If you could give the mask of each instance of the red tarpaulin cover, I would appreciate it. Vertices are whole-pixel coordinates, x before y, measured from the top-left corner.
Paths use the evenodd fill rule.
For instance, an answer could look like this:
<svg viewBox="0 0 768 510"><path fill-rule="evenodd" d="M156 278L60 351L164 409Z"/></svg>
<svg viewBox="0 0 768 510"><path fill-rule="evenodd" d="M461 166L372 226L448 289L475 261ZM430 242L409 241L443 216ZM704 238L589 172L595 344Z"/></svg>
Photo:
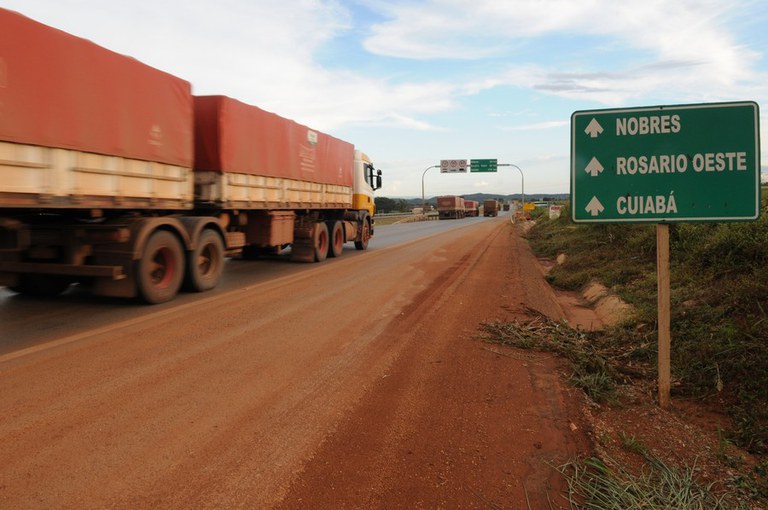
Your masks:
<svg viewBox="0 0 768 510"><path fill-rule="evenodd" d="M447 207L459 207L464 205L462 198L457 196L441 196L437 198L438 206Z"/></svg>
<svg viewBox="0 0 768 510"><path fill-rule="evenodd" d="M210 171L286 178L317 183L353 186L354 148L351 144L261 109L224 96L196 96L194 100L195 108L195 169L199 171Z"/></svg>
<svg viewBox="0 0 768 510"><path fill-rule="evenodd" d="M28 144L57 147L192 167L192 99L190 86L188 82L82 39L39 23L12 11L0 9L0 140Z"/></svg>

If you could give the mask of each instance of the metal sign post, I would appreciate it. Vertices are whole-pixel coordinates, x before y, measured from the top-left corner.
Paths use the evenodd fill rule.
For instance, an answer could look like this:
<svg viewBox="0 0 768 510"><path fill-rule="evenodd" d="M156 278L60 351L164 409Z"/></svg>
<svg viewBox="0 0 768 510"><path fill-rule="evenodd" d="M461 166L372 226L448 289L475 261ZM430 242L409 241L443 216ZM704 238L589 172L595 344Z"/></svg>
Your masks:
<svg viewBox="0 0 768 510"><path fill-rule="evenodd" d="M658 318L658 368L658 395L660 408L666 408L670 405L671 372L670 353L671 349L670 318L671 314L670 303L670 278L669 255L669 224L657 224L657 296Z"/></svg>
<svg viewBox="0 0 768 510"><path fill-rule="evenodd" d="M422 178L422 210L424 210L425 206L425 202L424 179L426 172L430 169L439 167L441 165L433 165L428 167L423 171Z"/></svg>
<svg viewBox="0 0 768 510"><path fill-rule="evenodd" d="M510 166L516 168L519 172L521 176L521 192L522 202L521 206L524 211L525 206L525 202L524 179L524 175L521 169L517 165L513 164L500 164L497 166Z"/></svg>

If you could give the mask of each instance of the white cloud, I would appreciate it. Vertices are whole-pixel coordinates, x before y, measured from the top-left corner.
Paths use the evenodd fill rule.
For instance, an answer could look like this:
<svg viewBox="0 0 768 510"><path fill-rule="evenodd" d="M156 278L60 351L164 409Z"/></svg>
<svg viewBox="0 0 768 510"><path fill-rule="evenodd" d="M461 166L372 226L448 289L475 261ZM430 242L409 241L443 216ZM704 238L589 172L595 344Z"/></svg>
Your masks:
<svg viewBox="0 0 768 510"><path fill-rule="evenodd" d="M503 84L528 87L547 94L614 105L658 91L674 95L689 96L691 91L700 91L700 101L733 97L735 87L746 81L766 81L753 70L762 55L739 43L726 24L732 13L748 2L723 2L719 0L647 0L643 2L618 2L611 0L520 0L501 2L494 0L430 0L419 4L397 3L378 8L390 19L374 26L364 46L373 53L407 59L475 59L494 56L512 60L507 73L465 85L466 93L476 93ZM605 53L634 50L633 60L610 64L600 56L601 47L593 45L583 47L584 53L579 60L553 65L534 61L526 63L526 58L541 54L521 51L550 35L601 37ZM561 48L566 55L571 48Z"/></svg>
<svg viewBox="0 0 768 510"><path fill-rule="evenodd" d="M495 53L515 53L514 42L556 33L608 35L630 46L653 50L664 59L698 58L705 53L713 60L727 64L727 60L738 48L718 21L727 18L728 13L739 8L739 1L725 2L718 0L647 0L643 2L616 2L612 0L518 0L502 2L495 0L429 0L421 3L397 2L377 6L383 15L391 19L375 25L365 43L367 48L374 53L402 58L477 58ZM489 47L484 45L490 37L497 42Z"/></svg>
<svg viewBox="0 0 768 510"><path fill-rule="evenodd" d="M386 188L389 193L396 194L400 192L402 185L402 181L398 180L396 180L389 183L388 182L387 188Z"/></svg>
<svg viewBox="0 0 768 510"><path fill-rule="evenodd" d="M556 121L549 121L532 124L513 126L502 128L506 131L522 131L541 130L545 130L566 127L570 125L570 120L560 120Z"/></svg>
<svg viewBox="0 0 768 510"><path fill-rule="evenodd" d="M566 98L618 105L660 90L671 96L707 88L699 100L732 96L734 85L755 75L751 69L759 54L739 46L720 22L734 6L717 0L648 0L642 3L607 0L519 0L503 2L496 0L429 0L421 3L368 0L368 5L388 19L369 28L365 46L372 53L406 59L480 59L491 56L507 56L507 64L483 69L468 80L422 80L418 75L404 83L343 67L325 68L317 61L317 54L327 43L360 27L342 0L298 0L290 2L257 2L225 0L216 4L177 1L151 2L146 0L118 3L83 0L18 0L5 2L12 8L191 81L196 94L226 94L327 131L349 124L383 124L418 130L440 129L422 117L456 109L462 100L505 85ZM518 58L518 49L536 44L542 37L554 34L602 36L612 44L652 52L643 62L627 62L616 68L603 69L597 58L557 66Z"/></svg>

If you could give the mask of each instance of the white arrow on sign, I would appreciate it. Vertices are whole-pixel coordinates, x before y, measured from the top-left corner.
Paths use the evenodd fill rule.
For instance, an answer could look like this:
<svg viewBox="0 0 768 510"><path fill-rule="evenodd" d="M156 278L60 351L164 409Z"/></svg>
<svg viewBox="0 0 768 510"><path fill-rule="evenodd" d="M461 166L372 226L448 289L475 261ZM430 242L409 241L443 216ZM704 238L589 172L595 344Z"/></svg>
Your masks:
<svg viewBox="0 0 768 510"><path fill-rule="evenodd" d="M597 120L593 118L585 130L586 134L590 135L591 138L595 138L604 131L602 127Z"/></svg>
<svg viewBox="0 0 768 510"><path fill-rule="evenodd" d="M597 216L606 209L604 207L599 201L595 195L593 197L586 207L585 210L593 216Z"/></svg>
<svg viewBox="0 0 768 510"><path fill-rule="evenodd" d="M586 165L585 171L593 177L595 177L605 169L598 160L594 156L587 166Z"/></svg>

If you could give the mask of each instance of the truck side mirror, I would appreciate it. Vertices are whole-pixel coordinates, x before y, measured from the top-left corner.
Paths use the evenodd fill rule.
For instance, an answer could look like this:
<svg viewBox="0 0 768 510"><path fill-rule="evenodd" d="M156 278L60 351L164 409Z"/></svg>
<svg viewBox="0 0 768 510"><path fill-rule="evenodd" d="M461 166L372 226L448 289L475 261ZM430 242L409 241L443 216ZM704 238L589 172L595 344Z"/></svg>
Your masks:
<svg viewBox="0 0 768 510"><path fill-rule="evenodd" d="M369 178L371 185L374 190L380 189L382 186L381 170L375 170L372 164L369 168Z"/></svg>

